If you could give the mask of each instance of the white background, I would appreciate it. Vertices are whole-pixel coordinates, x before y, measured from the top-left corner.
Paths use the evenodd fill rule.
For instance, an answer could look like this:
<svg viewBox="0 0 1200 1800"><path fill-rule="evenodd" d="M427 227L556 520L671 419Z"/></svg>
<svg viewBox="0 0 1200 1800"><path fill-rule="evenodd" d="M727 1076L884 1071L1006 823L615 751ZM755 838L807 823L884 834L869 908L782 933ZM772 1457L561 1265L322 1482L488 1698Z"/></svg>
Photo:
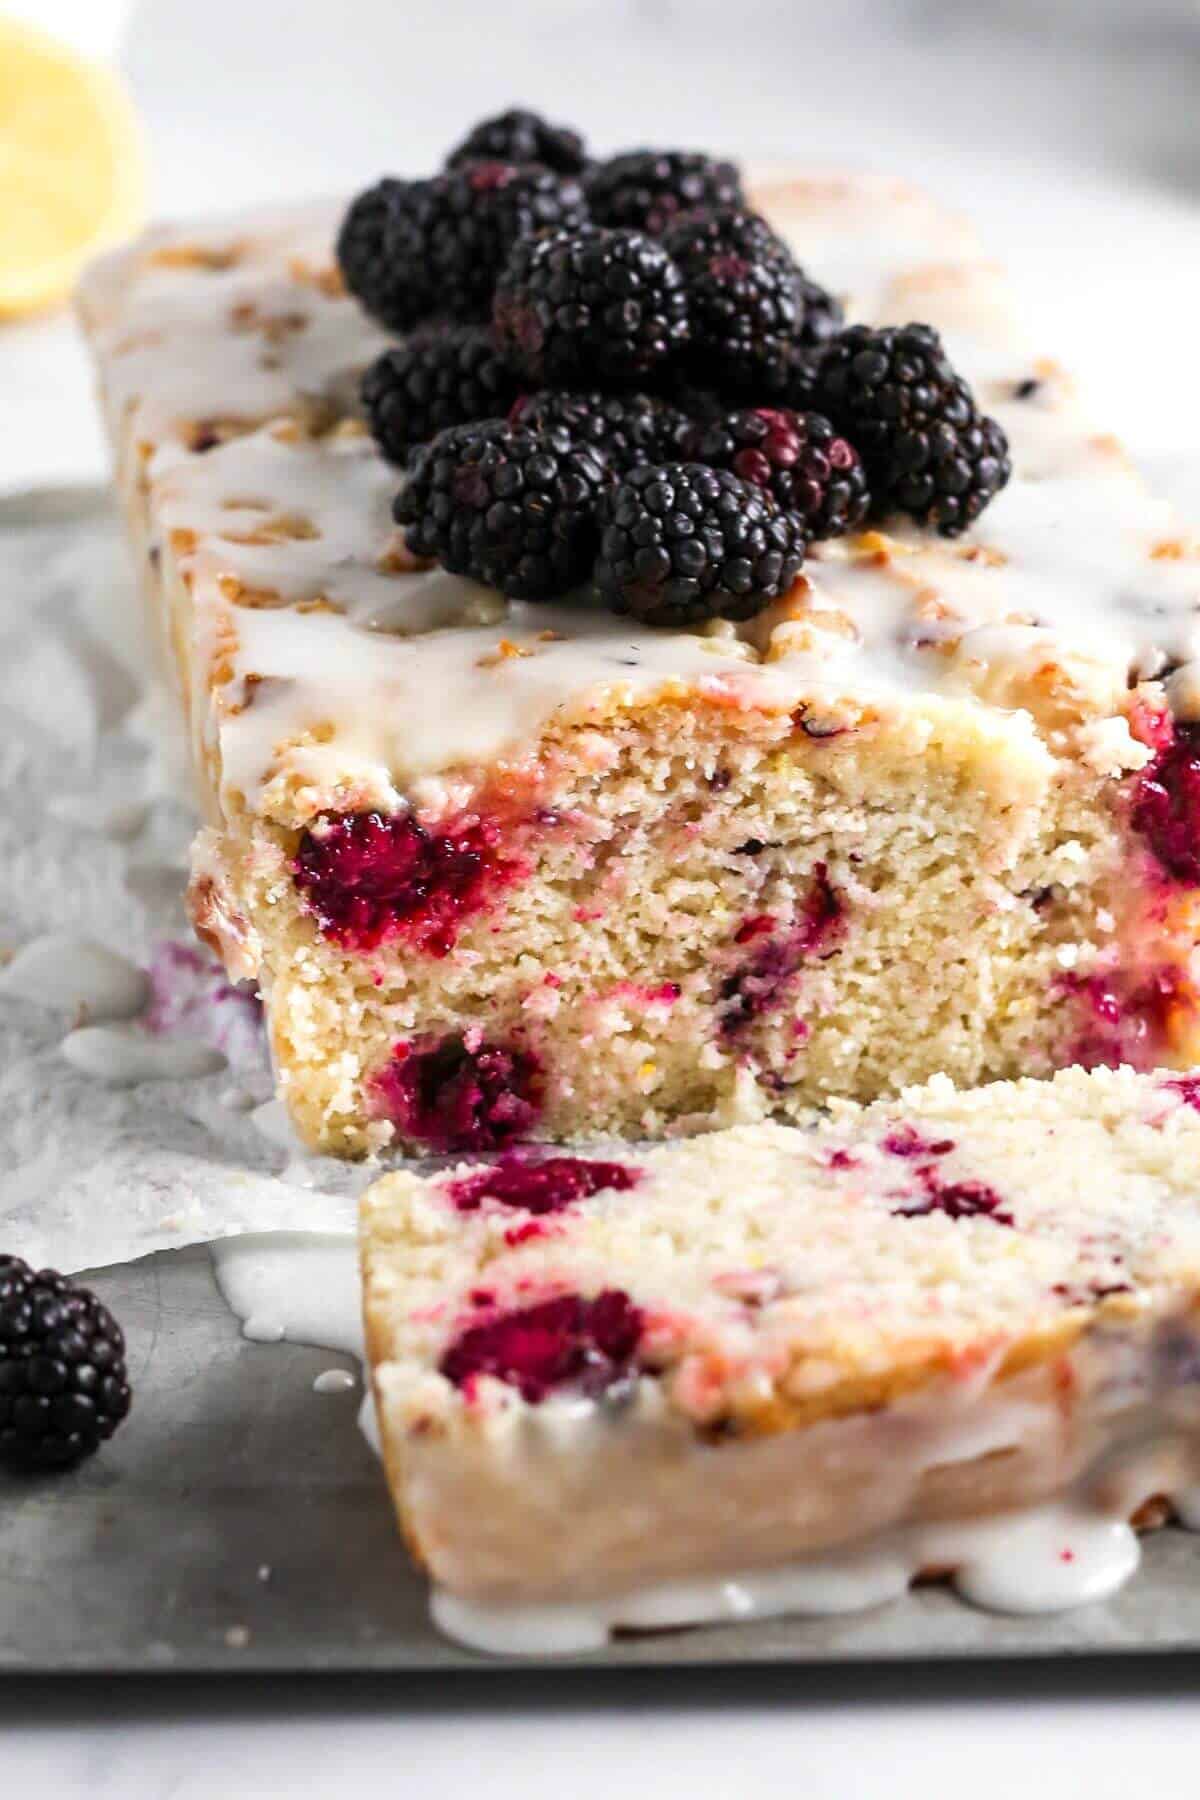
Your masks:
<svg viewBox="0 0 1200 1800"><path fill-rule="evenodd" d="M520 100L581 125L602 149L639 141L718 147L756 158L881 167L919 179L978 215L1054 348L1085 377L1101 417L1168 473L1200 444L1200 21L1195 0L665 0L140 0L119 47L149 129L156 209L193 212L304 190L341 191L385 171L428 168L478 114ZM649 1796L791 1794L799 1800L1010 1800L1010 1796L1194 1798L1200 1788L1200 1658L1062 1666L547 1677L509 1671L432 1681L10 1682L0 1690L0 1795L127 1800L413 1795L628 1800ZM102 474L82 368L61 321L0 332L0 393L6 417L41 418L43 430L1 434L0 488ZM101 50L116 44L121 0L24 0L20 10Z"/></svg>

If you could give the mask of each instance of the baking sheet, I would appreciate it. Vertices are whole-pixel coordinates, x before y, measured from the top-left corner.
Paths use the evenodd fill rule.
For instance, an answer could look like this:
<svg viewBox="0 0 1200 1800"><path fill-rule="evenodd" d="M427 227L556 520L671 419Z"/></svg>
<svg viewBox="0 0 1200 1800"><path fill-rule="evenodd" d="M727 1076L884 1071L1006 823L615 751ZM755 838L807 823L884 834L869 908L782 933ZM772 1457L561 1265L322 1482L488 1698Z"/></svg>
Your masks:
<svg viewBox="0 0 1200 1800"><path fill-rule="evenodd" d="M135 1402L130 1418L99 1456L68 1477L0 1478L0 1669L12 1671L427 1670L500 1665L438 1637L427 1621L425 1585L402 1553L378 1466L355 1424L360 1392L315 1393L314 1377L347 1359L289 1344L259 1345L244 1341L213 1283L208 1253L201 1247L159 1255L91 1278L127 1327ZM1144 1569L1114 1600L1058 1616L1008 1619L973 1610L941 1588L925 1588L874 1612L841 1619L783 1620L629 1638L588 1656L554 1660L597 1666L655 1666L1072 1655L1200 1649L1200 1537L1168 1529L1147 1540Z"/></svg>

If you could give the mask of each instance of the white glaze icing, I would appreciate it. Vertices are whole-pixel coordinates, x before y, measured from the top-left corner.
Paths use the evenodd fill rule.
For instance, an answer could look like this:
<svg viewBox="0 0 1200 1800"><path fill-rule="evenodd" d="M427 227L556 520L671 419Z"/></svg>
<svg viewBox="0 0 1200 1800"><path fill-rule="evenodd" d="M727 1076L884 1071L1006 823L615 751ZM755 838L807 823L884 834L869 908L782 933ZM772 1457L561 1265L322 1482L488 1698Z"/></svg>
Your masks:
<svg viewBox="0 0 1200 1800"><path fill-rule="evenodd" d="M0 972L0 993L32 1002L44 1007L95 1020L132 1018L143 1010L151 994L147 975L122 956L95 941L61 934L47 934L23 945Z"/></svg>
<svg viewBox="0 0 1200 1800"><path fill-rule="evenodd" d="M313 1381L313 1391L319 1394L345 1393L352 1390L358 1385L353 1372L343 1368L331 1368L318 1375Z"/></svg>
<svg viewBox="0 0 1200 1800"><path fill-rule="evenodd" d="M1119 1590L1139 1566L1141 1548L1129 1524L1069 1501L983 1519L927 1524L886 1533L861 1546L773 1569L738 1571L715 1577L657 1585L592 1602L542 1605L487 1605L437 1589L431 1597L431 1616L441 1631L456 1641L484 1653L511 1656L579 1655L602 1648L616 1630L656 1630L787 1616L835 1616L868 1610L902 1596L923 1569L950 1569L959 1596L987 1610L1017 1614L1050 1613L1104 1600Z"/></svg>
<svg viewBox="0 0 1200 1800"><path fill-rule="evenodd" d="M134 441L148 446L173 437L194 421L257 421L313 405L353 408L358 374L387 343L386 336L332 280L332 243L341 209L337 203L317 202L286 211L274 210L159 229L128 250L107 259L85 278L80 303L104 369L105 400L111 419L130 431Z"/></svg>
<svg viewBox="0 0 1200 1800"><path fill-rule="evenodd" d="M243 1334L259 1341L288 1341L313 1345L362 1358L364 1353L356 1244L353 1235L294 1232L248 1235L216 1242L211 1247L217 1281L228 1306L243 1322Z"/></svg>
<svg viewBox="0 0 1200 1800"><path fill-rule="evenodd" d="M226 1067L226 1057L219 1049L198 1039L183 1037L156 1037L135 1029L110 1026L87 1026L71 1032L60 1045L61 1056L76 1070L111 1087L123 1087L146 1081L201 1079Z"/></svg>
<svg viewBox="0 0 1200 1800"><path fill-rule="evenodd" d="M214 1242L211 1249L218 1286L231 1311L241 1320L243 1335L256 1342L299 1342L346 1353L363 1361L364 1351L357 1243L353 1234L311 1234L299 1232L266 1234ZM357 1426L376 1458L383 1455L373 1393L367 1382L356 1416ZM326 1370L314 1380L314 1392L347 1392L356 1385L354 1375L347 1369Z"/></svg>
<svg viewBox="0 0 1200 1800"><path fill-rule="evenodd" d="M641 630L592 607L515 604L458 577L397 570L389 503L399 479L363 440L304 442L266 429L198 458L167 442L151 461L152 511L161 531L193 531L196 543L176 554L193 606L193 716L204 748L219 750L226 793L270 811L275 776L301 784L311 810L341 794L393 807L425 777L521 752L552 716L578 721L673 690L735 706L791 711L798 703L980 697L1003 709L1037 705L1046 666L1058 667L1085 715L1117 712L1130 669L1152 676L1164 662L1194 659L1200 560L1166 507L1147 496L1115 447L1095 435L1061 372L1037 357L1014 323L1005 284L959 224L892 182L768 182L762 196L809 269L846 298L851 316L879 320L925 317L945 330L953 354L1012 436L1017 477L962 544L911 531L882 559L844 544L823 545L809 562L810 596L744 628L698 635ZM1117 767L1138 765L1143 753L1127 741L1109 747ZM237 584L289 604L236 604ZM272 543L232 542L267 522ZM232 673L209 691L209 671L217 663ZM309 536L281 536L297 518Z"/></svg>

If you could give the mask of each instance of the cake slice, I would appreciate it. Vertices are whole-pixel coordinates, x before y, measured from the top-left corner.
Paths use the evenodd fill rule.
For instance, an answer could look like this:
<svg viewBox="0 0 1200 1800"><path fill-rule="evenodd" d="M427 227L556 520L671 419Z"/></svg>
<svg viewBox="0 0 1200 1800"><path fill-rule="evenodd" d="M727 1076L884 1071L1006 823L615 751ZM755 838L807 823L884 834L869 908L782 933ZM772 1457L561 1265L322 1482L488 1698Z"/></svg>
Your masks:
<svg viewBox="0 0 1200 1800"><path fill-rule="evenodd" d="M374 333L330 272L334 212L254 219L148 241L92 278L82 309L97 354L131 531L178 677L207 825L195 847L192 917L232 974L261 984L282 1099L307 1143L331 1152L495 1150L519 1137L659 1136L805 1113L834 1095L867 1100L943 1070L962 1084L1083 1064L1187 1065L1199 1052L1193 970L1200 916L1200 693L1194 660L1200 570L1198 547L1082 412L1067 377L1015 327L1004 283L962 224L894 181L813 178L766 182L756 199L853 320L929 320L1013 446L1014 479L967 535L952 541L898 522L814 545L793 590L751 620L665 631L617 617L575 592L538 605L415 561L389 510L400 480L346 409L345 374L366 356Z"/></svg>
<svg viewBox="0 0 1200 1800"><path fill-rule="evenodd" d="M1200 1091L1195 1080L1119 1070L1064 1073L960 1094L945 1079L864 1110L844 1103L813 1130L759 1124L668 1147L582 1157L511 1155L487 1166L463 1164L430 1178L392 1173L365 1195L361 1217L366 1333L388 1477L407 1542L435 1585L434 1615L450 1634L488 1650L589 1649L613 1631L775 1611L844 1611L895 1596L917 1575L953 1573L966 1596L1006 1610L1048 1610L1109 1594L1137 1563L1135 1524L1161 1523L1170 1504L1200 1524Z"/></svg>

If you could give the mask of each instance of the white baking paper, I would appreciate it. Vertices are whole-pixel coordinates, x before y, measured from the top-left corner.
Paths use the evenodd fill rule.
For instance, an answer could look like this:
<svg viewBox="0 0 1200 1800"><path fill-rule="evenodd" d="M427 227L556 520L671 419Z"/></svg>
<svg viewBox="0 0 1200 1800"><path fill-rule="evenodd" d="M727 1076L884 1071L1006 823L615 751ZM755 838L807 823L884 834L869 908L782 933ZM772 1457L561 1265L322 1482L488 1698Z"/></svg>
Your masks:
<svg viewBox="0 0 1200 1800"><path fill-rule="evenodd" d="M377 1171L300 1154L271 1098L272 1083L254 996L232 989L218 966L191 938L183 907L188 847L195 824L159 729L171 712L154 684L118 531L105 501L75 497L27 504L0 520L0 963L13 967L11 983L0 965L0 1251L69 1271L127 1260L158 1250L249 1231L351 1229L355 1195ZM82 1003L67 966L80 939L98 943L147 973L150 1004L132 1021L114 972L80 950L81 986L101 966L99 1016ZM208 1075L123 1082L121 1063L216 1063ZM24 948L24 975L12 958Z"/></svg>

